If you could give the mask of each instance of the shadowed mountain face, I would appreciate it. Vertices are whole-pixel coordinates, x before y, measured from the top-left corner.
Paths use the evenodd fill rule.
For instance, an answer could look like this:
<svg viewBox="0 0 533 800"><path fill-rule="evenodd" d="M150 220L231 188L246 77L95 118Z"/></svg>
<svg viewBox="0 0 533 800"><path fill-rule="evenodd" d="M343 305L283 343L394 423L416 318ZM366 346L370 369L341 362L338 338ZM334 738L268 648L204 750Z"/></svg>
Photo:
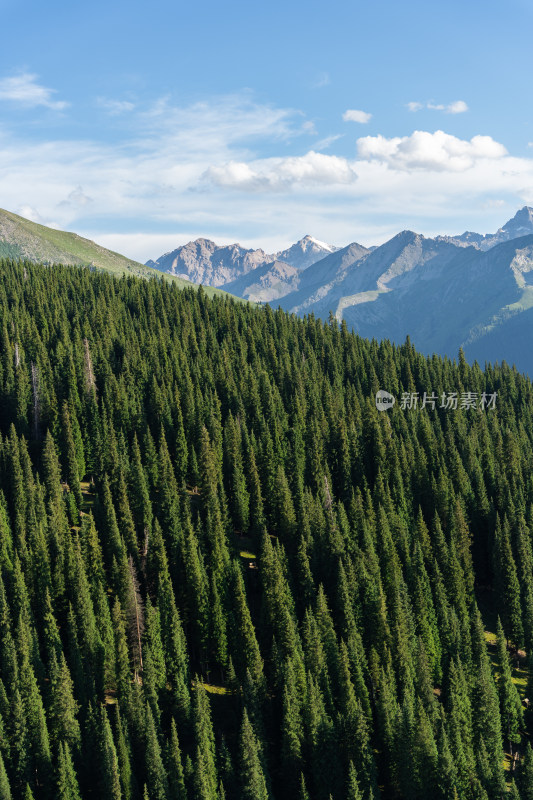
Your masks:
<svg viewBox="0 0 533 800"><path fill-rule="evenodd" d="M324 296L319 297L317 292L300 290L285 296L279 303L286 309L301 313L310 311L323 318L331 312L364 337L403 342L408 334L419 350L430 354L435 352L455 357L460 346L464 348L466 356L481 361L503 359L516 363L520 370L533 374L533 356L524 342L533 340L532 314L533 302L533 235L511 240L484 251L471 247L460 247L448 242L431 240L406 231L347 267Z"/></svg>
<svg viewBox="0 0 533 800"><path fill-rule="evenodd" d="M280 261L276 261L266 264L227 284L223 288L230 293L255 302L273 302L286 295L288 291L296 290L298 286L303 273L295 267Z"/></svg>

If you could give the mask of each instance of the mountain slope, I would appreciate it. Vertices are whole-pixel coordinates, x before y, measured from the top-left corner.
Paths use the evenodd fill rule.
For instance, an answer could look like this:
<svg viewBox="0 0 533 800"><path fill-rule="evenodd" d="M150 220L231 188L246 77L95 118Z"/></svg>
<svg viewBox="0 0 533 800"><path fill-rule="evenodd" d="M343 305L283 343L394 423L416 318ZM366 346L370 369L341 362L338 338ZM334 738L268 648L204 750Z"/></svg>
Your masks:
<svg viewBox="0 0 533 800"><path fill-rule="evenodd" d="M256 302L270 303L286 295L298 287L302 274L296 267L281 261L274 261L273 263L263 265L227 284L224 287L227 292L242 298Z"/></svg>
<svg viewBox="0 0 533 800"><path fill-rule="evenodd" d="M518 328L522 331L522 340L531 338L530 313L518 323L516 319L529 310L533 304L533 235L499 244L485 253L470 247L459 251L451 260L437 268L433 262L415 270L410 282L401 279L391 281L386 292L378 292L371 303L350 295L339 298L335 309L338 319L342 319L362 335L402 342L408 334L413 343L424 352L446 354L453 358L462 346L467 357L485 362L498 358L517 363L520 369L533 375L533 356L522 344L518 347L512 332Z"/></svg>
<svg viewBox="0 0 533 800"><path fill-rule="evenodd" d="M31 221L6 210L0 209L0 257L24 258L34 262L51 263L60 263L79 266L90 266L117 275L130 274L145 278L161 278L161 273L157 270L130 259L120 254L105 248L92 241L74 233L53 229ZM183 288L189 284L185 281L167 274L164 280L168 280ZM206 291L211 294L214 290L208 287Z"/></svg>
<svg viewBox="0 0 533 800"><path fill-rule="evenodd" d="M303 273L299 291L282 299L281 306L297 313L310 310L319 315L327 314L332 311L342 318L342 308L347 305L360 303L374 298L366 297L366 293L387 292L401 285L405 286L420 278L420 271L413 272L420 266L428 270L439 270L463 250L447 242L439 242L405 230L383 245L371 251L358 245L351 245L317 263Z"/></svg>
<svg viewBox="0 0 533 800"><path fill-rule="evenodd" d="M316 262L302 272L299 282L298 290L284 298L281 303L282 307L297 312L305 311L309 307L316 303L320 304L321 300L329 295L335 286L343 280L347 270L370 253L368 249L357 243L353 243L336 251Z"/></svg>
<svg viewBox="0 0 533 800"><path fill-rule="evenodd" d="M430 239L409 231L405 231L371 252L351 246L329 256L302 272L297 290L280 298L279 304L285 309L299 314L310 313L325 319L332 313L364 337L391 340L401 344L408 334L413 342L422 352L454 356L462 346L467 356L484 362L502 357L533 375L533 357L526 343L532 337L533 277L533 235L503 241L487 250L442 238Z"/></svg>

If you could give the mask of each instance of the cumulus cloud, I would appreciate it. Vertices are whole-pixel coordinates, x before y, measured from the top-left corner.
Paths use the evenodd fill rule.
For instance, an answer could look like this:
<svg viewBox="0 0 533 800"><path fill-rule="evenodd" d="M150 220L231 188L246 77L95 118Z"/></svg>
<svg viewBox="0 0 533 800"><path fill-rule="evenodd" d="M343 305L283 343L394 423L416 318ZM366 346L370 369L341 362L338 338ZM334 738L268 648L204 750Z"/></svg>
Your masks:
<svg viewBox="0 0 533 800"><path fill-rule="evenodd" d="M425 108L427 109L441 111L450 114L458 114L467 112L469 108L465 101L461 100L457 100L447 104L437 104L431 101L423 103L416 101L407 103L407 108L412 112L416 112Z"/></svg>
<svg viewBox="0 0 533 800"><path fill-rule="evenodd" d="M344 121L350 121L358 123L365 124L369 122L372 117L372 114L361 110L352 109L348 109L343 113L342 117Z"/></svg>
<svg viewBox="0 0 533 800"><path fill-rule="evenodd" d="M220 166L212 166L204 173L203 178L216 186L254 192L269 191L285 191L297 186L327 186L352 183L358 178L351 163L345 158L323 154L312 150L303 156L264 159L250 163L238 162L229 162Z"/></svg>
<svg viewBox="0 0 533 800"><path fill-rule="evenodd" d="M387 138L380 135L358 138L357 147L359 157L366 160L378 160L397 170L420 170L462 172L469 169L479 160L501 159L507 155L505 147L490 137L478 135L469 140L463 140L439 130L434 133L423 131L415 131L410 136Z"/></svg>
<svg viewBox="0 0 533 800"><path fill-rule="evenodd" d="M44 106L54 110L61 110L67 107L69 103L52 99L57 90L55 90L45 87L37 83L38 76L30 73L21 73L21 74L0 79L0 100L9 101L28 107Z"/></svg>

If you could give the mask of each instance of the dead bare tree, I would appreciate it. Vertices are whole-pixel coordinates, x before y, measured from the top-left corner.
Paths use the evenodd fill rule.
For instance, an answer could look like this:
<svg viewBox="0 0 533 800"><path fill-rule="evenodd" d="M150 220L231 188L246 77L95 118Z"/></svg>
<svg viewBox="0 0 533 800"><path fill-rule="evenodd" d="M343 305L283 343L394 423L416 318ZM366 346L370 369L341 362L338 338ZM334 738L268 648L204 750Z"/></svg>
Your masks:
<svg viewBox="0 0 533 800"><path fill-rule="evenodd" d="M328 480L326 475L324 475L324 495L325 499L324 504L325 509L327 512L330 520L331 526L331 531L336 531L336 523L334 514L333 509L333 499L330 491L329 486Z"/></svg>
<svg viewBox="0 0 533 800"><path fill-rule="evenodd" d="M144 608L140 592L139 583L132 556L130 555L128 560L130 583L129 594L126 611L126 616L135 674L135 680L138 681L139 675L143 670L142 647L142 636L144 629Z"/></svg>
<svg viewBox="0 0 533 800"><path fill-rule="evenodd" d="M15 343L14 350L14 360L15 368L19 368L21 361L20 356L19 347L18 343Z"/></svg>
<svg viewBox="0 0 533 800"><path fill-rule="evenodd" d="M140 567L143 575L146 579L146 565L149 546L149 531L148 526L144 526L144 540L143 545L140 556Z"/></svg>
<svg viewBox="0 0 533 800"><path fill-rule="evenodd" d="M35 438L39 440L40 428L39 430L40 414L40 403L39 380L38 368L34 362L31 362L32 389L33 403L33 410L34 432Z"/></svg>
<svg viewBox="0 0 533 800"><path fill-rule="evenodd" d="M84 372L87 391L89 394L96 391L96 384L94 376L92 362L88 340L87 338L83 338L84 354Z"/></svg>
<svg viewBox="0 0 533 800"><path fill-rule="evenodd" d="M148 554L149 538L149 530L147 526L145 526L144 531L144 542L142 556L145 560Z"/></svg>
<svg viewBox="0 0 533 800"><path fill-rule="evenodd" d="M333 502L329 487L327 476L324 476L325 490L325 508L329 510L331 507Z"/></svg>

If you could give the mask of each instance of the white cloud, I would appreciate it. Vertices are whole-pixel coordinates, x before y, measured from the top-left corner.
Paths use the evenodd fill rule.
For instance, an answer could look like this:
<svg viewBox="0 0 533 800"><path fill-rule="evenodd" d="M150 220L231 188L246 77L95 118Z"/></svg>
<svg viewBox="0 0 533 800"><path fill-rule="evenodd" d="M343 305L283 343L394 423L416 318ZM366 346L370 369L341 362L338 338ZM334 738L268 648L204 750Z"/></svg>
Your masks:
<svg viewBox="0 0 533 800"><path fill-rule="evenodd" d="M249 163L231 161L223 165L210 167L204 174L205 180L217 186L255 192L268 191L286 191L296 186L327 186L353 183L357 178L355 170L347 159L336 156L326 155L312 150L303 156L265 159Z"/></svg>
<svg viewBox="0 0 533 800"><path fill-rule="evenodd" d="M343 138L343 134L333 134L323 138L316 142L314 144L312 149L316 151L320 151L328 148L336 141L341 138Z"/></svg>
<svg viewBox="0 0 533 800"><path fill-rule="evenodd" d="M46 224L79 232L140 260L156 257L186 240L203 236L219 241L238 241L274 252L282 245L309 232L340 245L354 240L373 245L405 227L428 233L495 229L506 220L490 201L504 201L507 210L533 201L533 157L512 157L503 145L486 135L463 140L443 132L418 131L403 137L370 136L359 138L355 157L342 157L329 137L309 149L305 115L298 111L255 102L251 93L243 93L178 108L164 98L142 113L137 107L129 113L127 131L119 142L50 139L36 143L34 137L26 139L18 129L12 136L4 123L0 128L0 181L3 207ZM327 154L318 150L330 144Z"/></svg>
<svg viewBox="0 0 533 800"><path fill-rule="evenodd" d="M53 96L57 91L46 87L37 83L37 75L29 73L21 73L21 74L0 79L0 99L17 103L27 107L44 106L54 110L61 110L67 107L68 103L61 101L53 100Z"/></svg>
<svg viewBox="0 0 533 800"><path fill-rule="evenodd" d="M104 109L113 116L132 111L135 109L135 104L129 101L109 99L101 97L97 99L97 105Z"/></svg>
<svg viewBox="0 0 533 800"><path fill-rule="evenodd" d="M25 218L33 222L40 223L42 224L44 222L42 218L36 209L29 205L23 205L18 208L16 213Z"/></svg>
<svg viewBox="0 0 533 800"><path fill-rule="evenodd" d="M158 258L163 254L171 251L201 236L202 230L183 234L183 232L162 234L158 233L102 233L85 230L84 235L106 248L143 263L149 260Z"/></svg>
<svg viewBox="0 0 533 800"><path fill-rule="evenodd" d="M85 194L81 185L78 185L75 189L70 192L65 200L61 201L60 206L68 206L76 208L82 208L93 202L94 199Z"/></svg>
<svg viewBox="0 0 533 800"><path fill-rule="evenodd" d="M470 140L463 140L439 130L434 133L423 131L415 131L411 136L387 138L380 135L359 138L357 142L358 155L365 160L378 160L397 170L420 170L462 172L472 167L477 161L491 159L500 159L507 155L505 147L488 136L475 136Z"/></svg>
<svg viewBox="0 0 533 800"><path fill-rule="evenodd" d="M342 117L344 121L350 121L358 123L365 124L369 122L372 117L372 114L361 110L352 109L348 109L343 113Z"/></svg>
<svg viewBox="0 0 533 800"><path fill-rule="evenodd" d="M431 101L424 103L418 102L416 101L407 103L407 108L412 112L416 112L425 108L427 109L441 111L450 114L458 114L467 112L469 108L465 101L461 100L457 100L446 105L444 104L437 104Z"/></svg>
<svg viewBox="0 0 533 800"><path fill-rule="evenodd" d="M469 109L468 105L462 100L458 100L451 103L447 106L445 110L448 113L453 114L466 113Z"/></svg>

